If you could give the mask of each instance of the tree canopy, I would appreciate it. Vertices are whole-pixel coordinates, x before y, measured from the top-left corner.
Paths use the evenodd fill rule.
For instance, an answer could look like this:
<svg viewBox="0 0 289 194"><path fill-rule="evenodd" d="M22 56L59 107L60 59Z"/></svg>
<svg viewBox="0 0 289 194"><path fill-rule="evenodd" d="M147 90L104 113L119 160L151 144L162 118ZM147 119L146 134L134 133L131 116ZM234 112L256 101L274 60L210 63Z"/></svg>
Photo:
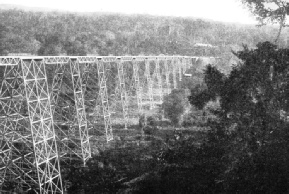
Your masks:
<svg viewBox="0 0 289 194"><path fill-rule="evenodd" d="M273 34L278 30L273 27L255 28L256 26L231 24L191 18L163 17L159 16L141 15L101 14L94 13L86 14L51 12L44 13L40 12L28 12L20 10L0 10L0 17L1 25L6 28L5 36L1 39L1 43L9 53L29 53L37 55L84 55L88 54L105 55L157 55L161 54L170 55L186 55L190 56L203 55L218 56L231 55L230 50L240 48L243 43L253 48L258 42L265 40L273 40ZM218 48L207 48L195 47L196 43L203 43L210 44Z"/></svg>
<svg viewBox="0 0 289 194"><path fill-rule="evenodd" d="M255 14L260 25L263 25L267 23L279 24L279 30L275 41L276 43L279 38L281 33L282 28L287 26L286 22L288 14L289 14L289 2L286 0L241 0L243 4L245 4L253 14Z"/></svg>
<svg viewBox="0 0 289 194"><path fill-rule="evenodd" d="M162 110L164 111L164 115L165 117L170 119L171 123L174 125L179 125L180 123L181 117L184 112L186 107L187 107L188 103L187 104L186 94L184 89L175 89L171 91L171 93L165 96L164 97L162 105Z"/></svg>
<svg viewBox="0 0 289 194"><path fill-rule="evenodd" d="M227 158L227 170L223 172L222 179L229 194L237 190L241 193L283 193L289 189L287 185L288 167L284 165L289 159L286 149L288 149L288 121L287 117L289 109L287 98L289 94L288 70L289 53L289 49L281 49L274 45L268 42L264 42L257 45L257 49L249 49L245 46L243 51L235 53L242 62L236 65L227 77L221 72L216 67L209 65L205 71L205 82L208 87L197 93L193 91L189 101L197 107L201 108L209 101L218 99L220 106L219 110L214 110L214 114L218 115L218 120L210 122L211 130L215 135L222 131L221 137L226 137L228 141L216 144L225 146L225 153L222 157ZM205 94L208 98L202 98ZM278 182L272 182L272 180L278 180Z"/></svg>

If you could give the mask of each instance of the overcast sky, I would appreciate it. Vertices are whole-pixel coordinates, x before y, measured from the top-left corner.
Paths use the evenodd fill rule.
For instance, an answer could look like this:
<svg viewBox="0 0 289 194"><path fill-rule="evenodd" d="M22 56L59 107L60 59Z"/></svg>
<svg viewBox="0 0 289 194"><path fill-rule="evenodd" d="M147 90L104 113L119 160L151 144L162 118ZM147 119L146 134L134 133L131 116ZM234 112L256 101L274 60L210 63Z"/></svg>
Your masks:
<svg viewBox="0 0 289 194"><path fill-rule="evenodd" d="M240 4L240 0L0 0L0 4L14 4L23 5L31 7L44 7L70 11L91 12L114 12L131 14L132 13L159 15L172 16L186 16L198 17L216 20L217 21L232 22L256 24L256 22L251 14Z"/></svg>

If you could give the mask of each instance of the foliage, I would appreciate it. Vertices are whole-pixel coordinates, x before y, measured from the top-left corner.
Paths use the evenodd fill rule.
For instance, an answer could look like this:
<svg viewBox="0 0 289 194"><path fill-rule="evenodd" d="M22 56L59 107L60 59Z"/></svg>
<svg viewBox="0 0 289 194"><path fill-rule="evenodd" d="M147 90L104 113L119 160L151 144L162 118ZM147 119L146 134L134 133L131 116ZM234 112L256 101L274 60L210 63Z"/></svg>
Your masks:
<svg viewBox="0 0 289 194"><path fill-rule="evenodd" d="M143 144L138 146L137 147L135 143L131 144L121 141L116 142L117 147L112 147L100 152L98 156L93 156L87 163L87 167L81 167L79 168L71 167L68 174L65 178L66 181L70 182L71 187L69 189L69 193L81 193L82 190L86 193L115 193L122 190L126 190L128 187L128 182L149 172L153 172L157 167L157 161L155 156L162 147L164 145L155 143L148 146Z"/></svg>
<svg viewBox="0 0 289 194"><path fill-rule="evenodd" d="M139 119L139 123L138 128L142 131L144 135L151 135L155 136L158 131L158 126L162 121L160 120L162 120L161 116L162 116L160 112L155 110L149 110L151 111L146 111L142 114L140 115ZM149 136L148 139L150 139Z"/></svg>
<svg viewBox="0 0 289 194"><path fill-rule="evenodd" d="M8 30L4 25L0 24L0 55L4 55L8 53L6 53L7 51L5 49L5 44L3 43L5 39L5 34L6 34Z"/></svg>
<svg viewBox="0 0 289 194"><path fill-rule="evenodd" d="M184 113L185 109L188 104L187 102L185 90L181 89L174 89L176 90L172 90L170 94L164 97L162 105L162 108L164 112L164 115L165 117L170 119L171 123L175 125L179 125L180 123L179 124L182 114Z"/></svg>
<svg viewBox="0 0 289 194"><path fill-rule="evenodd" d="M289 3L285 0L241 0L250 10L251 12L257 16L257 20L259 21L260 25L263 25L269 22L274 24L275 23L279 24L279 29L278 34L275 40L275 42L279 39L281 32L282 28L286 26L286 20L289 13Z"/></svg>
<svg viewBox="0 0 289 194"><path fill-rule="evenodd" d="M192 105L190 112L184 115L182 123L182 126L186 128L193 127L207 127L207 124L208 120L213 120L215 119L215 115L211 112L217 109L215 108L208 107L210 108L205 107L204 109L200 110L197 108L193 106ZM218 104L216 103L211 103L214 104Z"/></svg>
<svg viewBox="0 0 289 194"><path fill-rule="evenodd" d="M218 69L210 64L208 64L206 69L204 73L205 74L204 79L204 83L205 81L206 85L198 85L195 87L191 89L191 95L189 99L191 103L192 104L196 107L200 109L203 109L207 102L216 100L217 95L215 94L219 94L220 90L220 86L222 85L224 74L218 71Z"/></svg>
<svg viewBox="0 0 289 194"><path fill-rule="evenodd" d="M207 88L197 93L192 92L190 99L191 103L199 107L211 100L219 99L220 105L219 110L215 111L218 120L208 123L212 131L218 131L223 134L221 137L226 137L226 141L217 141L216 147L222 147L223 152L222 157L226 163L226 167L218 176L218 181L222 182L224 192L229 193L237 191L241 193L284 193L288 192L288 168L285 164L287 163L289 158L288 151L288 123L287 119L288 105L287 99L289 90L288 73L289 49L279 49L274 45L268 42L264 42L257 45L257 48L251 50L246 47L241 51L234 54L243 61L235 66L229 75L225 76L214 67L209 65L205 71ZM210 94L210 98L204 99L200 99L203 93Z"/></svg>
<svg viewBox="0 0 289 194"><path fill-rule="evenodd" d="M139 128L143 131L144 135L154 135L156 134L158 130L157 125L156 115L148 115L144 114L140 116L139 121Z"/></svg>
<svg viewBox="0 0 289 194"><path fill-rule="evenodd" d="M178 88L187 89L191 90L192 89L196 87L202 87L204 82L203 80L204 76L202 71L200 70L203 68L202 65L204 66L208 64L207 63L202 61L203 62L198 62L200 61L199 59L197 63L196 61L191 62L193 63L193 67L192 67L185 72L186 74L190 74L191 76L189 77L183 76L182 80L176 80L178 81L177 86L178 84Z"/></svg>
<svg viewBox="0 0 289 194"><path fill-rule="evenodd" d="M288 123L286 127L281 128L282 132L276 132L270 140L258 147L257 151L249 151L248 149L245 151L238 150L238 153L233 153L235 157L232 163L224 175L224 181L227 193L231 193L237 190L241 193L287 193L289 189L288 185L288 181L289 170L286 164L289 160L288 149L288 132L285 130L288 129ZM246 149L245 146L241 146L244 148Z"/></svg>
<svg viewBox="0 0 289 194"><path fill-rule="evenodd" d="M282 20L284 20L286 16L289 12L288 8L289 4L286 0L242 0L243 3L248 6L253 13L256 14L258 20L263 23L267 21L268 22L279 23L280 21L283 22Z"/></svg>
<svg viewBox="0 0 289 194"><path fill-rule="evenodd" d="M202 142L200 138L196 141L193 137L187 138L183 138L174 142L169 149L164 149L159 152L158 157L159 165L155 172L145 177L134 185L133 186L134 193L220 193L222 190L222 184L216 181L221 173L224 169L226 164L223 158L225 146L221 147L222 143L228 140L222 136L223 134L211 131L211 136L209 133L208 137L203 140L202 146L197 145Z"/></svg>
<svg viewBox="0 0 289 194"><path fill-rule="evenodd" d="M206 50L204 55L217 56L230 55L230 48L240 47L242 43L253 46L262 40L273 40L272 34L277 30L273 27L265 27L262 29L257 29L253 26L229 24L225 24L197 19L168 17L160 17L145 15L96 14L85 14L52 12L27 12L19 10L0 10L0 15L1 25L6 27L4 39L0 35L1 43L7 52L5 53L29 53L37 55L84 55L88 54L105 55L157 55L161 54L170 55L200 55L204 52L199 52L198 48L193 46L197 43L209 43L219 48L212 50ZM0 26L0 34L3 28Z"/></svg>

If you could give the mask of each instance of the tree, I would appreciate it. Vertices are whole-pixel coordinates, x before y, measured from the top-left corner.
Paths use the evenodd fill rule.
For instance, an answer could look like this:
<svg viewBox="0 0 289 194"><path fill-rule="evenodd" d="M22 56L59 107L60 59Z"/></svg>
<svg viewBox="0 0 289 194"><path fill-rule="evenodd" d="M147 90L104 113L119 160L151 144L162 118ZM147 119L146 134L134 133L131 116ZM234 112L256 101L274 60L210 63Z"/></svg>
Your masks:
<svg viewBox="0 0 289 194"><path fill-rule="evenodd" d="M243 4L245 4L249 9L252 13L256 15L260 25L263 25L267 23L275 23L279 24L279 30L275 40L275 44L277 42L280 36L282 29L287 26L286 24L286 20L289 13L289 3L285 0L241 0Z"/></svg>
<svg viewBox="0 0 289 194"><path fill-rule="evenodd" d="M185 91L184 89L175 89L177 90L172 90L172 91L169 95L165 96L163 101L162 108L164 112L165 117L170 119L172 124L176 125L180 125L179 124L181 117L185 110L185 107L188 105L186 96Z"/></svg>
<svg viewBox="0 0 289 194"><path fill-rule="evenodd" d="M53 34L49 34L45 36L40 48L38 51L38 55L43 56L49 55L54 56L56 56L62 53L63 49L62 47L63 47L61 40L61 35L57 33Z"/></svg>
<svg viewBox="0 0 289 194"><path fill-rule="evenodd" d="M85 47L80 41L76 40L72 42L68 41L65 44L65 46L66 54L72 56L86 56L87 52Z"/></svg>
<svg viewBox="0 0 289 194"><path fill-rule="evenodd" d="M102 55L107 55L111 54L116 55L138 55L142 54L147 55L154 55L163 54L168 55L181 54L194 55L192 48L196 42L206 42L218 46L219 55L225 53L230 53L230 50L226 48L236 45L240 45L244 42L253 46L261 39L272 39L272 33L266 33L264 29L258 29L243 25L242 30L233 24L225 24L191 19L149 16L130 16L115 14L96 14L82 15L63 13L54 13L28 12L17 10L0 10L0 18L1 24L9 30L4 33L5 41L1 39L1 43L7 51L15 53L30 53L42 55L57 55L61 54L74 55L84 55L87 53L92 53ZM266 29L273 30L271 26ZM226 43L222 48L220 45Z"/></svg>
<svg viewBox="0 0 289 194"><path fill-rule="evenodd" d="M251 50L246 47L235 54L242 62L235 66L229 75L225 76L220 72L209 65L205 71L206 77L205 81L208 88L198 93L193 93L190 97L190 102L194 105L201 102L202 105L211 100L219 99L220 107L215 113L219 119L209 123L212 132L223 133L227 141L216 141L216 145L219 147L223 145L225 152L222 158L227 158L227 169L223 171L218 178L222 182L227 193L231 193L235 191L242 193L284 193L289 191L288 184L289 168L284 164L289 162L288 148L288 130L289 124L287 120L287 116L289 111L289 104L287 100L289 96L289 79L288 75L289 49L277 49L277 46L267 42L257 44L257 48ZM203 99L204 94L209 94L209 98Z"/></svg>

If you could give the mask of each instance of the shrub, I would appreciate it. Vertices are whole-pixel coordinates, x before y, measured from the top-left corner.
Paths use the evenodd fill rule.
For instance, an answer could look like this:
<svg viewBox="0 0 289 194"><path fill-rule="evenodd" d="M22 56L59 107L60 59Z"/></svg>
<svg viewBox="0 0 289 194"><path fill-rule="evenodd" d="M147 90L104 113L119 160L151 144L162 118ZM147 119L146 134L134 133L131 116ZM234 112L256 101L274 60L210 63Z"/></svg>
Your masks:
<svg viewBox="0 0 289 194"><path fill-rule="evenodd" d="M186 106L189 106L189 104L187 100L186 94L184 89L180 89L176 90L172 90L172 92L168 95L164 97L163 101L162 108L164 112L164 116L169 119L173 125L180 125L181 117L185 111Z"/></svg>

